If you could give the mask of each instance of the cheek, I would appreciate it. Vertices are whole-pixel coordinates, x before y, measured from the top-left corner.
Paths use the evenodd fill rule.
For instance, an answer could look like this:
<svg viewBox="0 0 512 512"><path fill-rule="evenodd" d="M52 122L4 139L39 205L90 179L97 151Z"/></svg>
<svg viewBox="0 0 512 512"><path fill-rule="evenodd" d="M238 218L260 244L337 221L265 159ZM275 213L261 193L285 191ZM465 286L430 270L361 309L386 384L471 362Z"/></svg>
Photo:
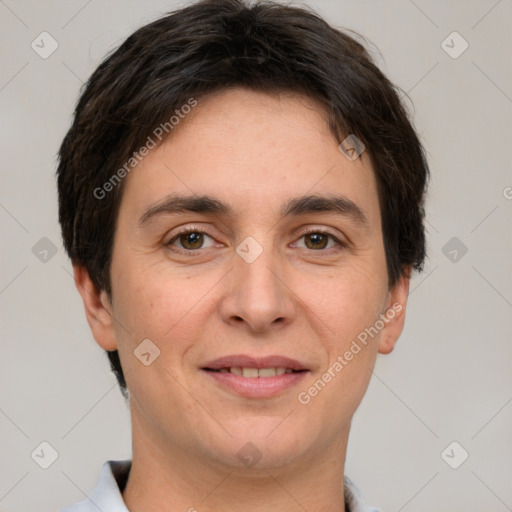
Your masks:
<svg viewBox="0 0 512 512"><path fill-rule="evenodd" d="M304 277L296 282L297 293L303 302L320 321L325 326L327 335L340 350L362 331L377 320L382 312L387 294L387 276L385 270L362 260L354 261L351 265L321 277Z"/></svg>
<svg viewBox="0 0 512 512"><path fill-rule="evenodd" d="M123 270L123 275L118 277L118 286L114 311L120 321L126 329L118 329L124 344L132 348L142 340L147 338L151 340L162 350L166 350L169 357L182 351L195 339L200 338L206 316L205 307L210 307L209 294L215 286L219 276L209 273L199 276L186 275L170 271L166 266L152 265L146 266L126 265ZM171 345L173 350L167 351Z"/></svg>
<svg viewBox="0 0 512 512"><path fill-rule="evenodd" d="M189 287L190 279L163 279L161 272L139 271L125 272L122 281L118 281L117 300L114 306L114 313L119 321L116 330L122 367L129 387L133 396L146 403L145 408L151 401L151 397L157 396L162 388L170 390L165 400L170 399L174 408L181 400L186 403L186 397L181 396L180 387L175 380L180 378L184 356L193 345L195 340L200 338L204 323L198 317L199 307L194 308L205 291L201 291L203 286ZM147 367L136 355L143 353L139 346L151 353L151 359L158 354ZM150 339L156 349L151 344L141 345L142 341Z"/></svg>
<svg viewBox="0 0 512 512"><path fill-rule="evenodd" d="M369 336L366 330L374 326L383 310L387 293L387 282L381 274L372 271L361 265L357 270L353 266L342 276L338 274L329 279L323 293L309 299L314 306L310 318L320 317L323 324L328 325L329 329L320 341L324 346L328 359L315 381L311 383L313 387L312 393L318 392L318 398L312 399L311 404L318 417L332 417L334 426L349 419L360 403L367 389L376 360L379 335Z"/></svg>

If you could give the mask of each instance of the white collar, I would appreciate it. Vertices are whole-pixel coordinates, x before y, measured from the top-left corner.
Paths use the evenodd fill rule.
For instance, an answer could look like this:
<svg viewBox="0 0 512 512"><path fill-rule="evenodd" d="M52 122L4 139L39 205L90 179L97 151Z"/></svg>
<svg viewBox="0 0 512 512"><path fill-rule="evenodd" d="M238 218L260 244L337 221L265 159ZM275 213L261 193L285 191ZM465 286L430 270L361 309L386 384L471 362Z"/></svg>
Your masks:
<svg viewBox="0 0 512 512"><path fill-rule="evenodd" d="M131 466L131 459L117 461L110 460L104 463L101 469L99 478L95 486L86 499L61 510L61 512L129 512L122 497L122 491L126 484ZM345 476L344 481L345 502L347 512L381 512L380 510L366 505L359 490L351 480Z"/></svg>

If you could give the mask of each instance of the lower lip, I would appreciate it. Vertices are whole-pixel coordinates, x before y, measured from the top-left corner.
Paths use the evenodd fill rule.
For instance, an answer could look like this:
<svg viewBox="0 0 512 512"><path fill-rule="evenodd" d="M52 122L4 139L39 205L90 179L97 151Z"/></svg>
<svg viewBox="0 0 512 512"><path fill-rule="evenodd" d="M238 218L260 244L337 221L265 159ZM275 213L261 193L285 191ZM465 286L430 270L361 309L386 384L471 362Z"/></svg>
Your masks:
<svg viewBox="0 0 512 512"><path fill-rule="evenodd" d="M310 372L304 371L292 373L287 373L273 377L260 377L248 378L225 372L220 372L201 370L215 380L218 384L241 396L249 398L264 398L274 396L296 385Z"/></svg>

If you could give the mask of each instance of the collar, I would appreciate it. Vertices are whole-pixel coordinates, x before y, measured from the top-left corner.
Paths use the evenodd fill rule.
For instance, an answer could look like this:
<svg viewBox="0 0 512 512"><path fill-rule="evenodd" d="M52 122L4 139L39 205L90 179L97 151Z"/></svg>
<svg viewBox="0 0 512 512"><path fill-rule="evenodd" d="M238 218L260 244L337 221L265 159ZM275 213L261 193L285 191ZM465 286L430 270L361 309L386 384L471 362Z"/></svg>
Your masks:
<svg viewBox="0 0 512 512"><path fill-rule="evenodd" d="M122 497L122 493L127 482L132 462L130 458L126 460L110 460L104 463L101 469L99 478L95 486L86 499L61 510L61 512L99 512L129 512ZM345 476L344 481L344 492L346 512L381 512L380 510L366 505L359 490L351 480Z"/></svg>

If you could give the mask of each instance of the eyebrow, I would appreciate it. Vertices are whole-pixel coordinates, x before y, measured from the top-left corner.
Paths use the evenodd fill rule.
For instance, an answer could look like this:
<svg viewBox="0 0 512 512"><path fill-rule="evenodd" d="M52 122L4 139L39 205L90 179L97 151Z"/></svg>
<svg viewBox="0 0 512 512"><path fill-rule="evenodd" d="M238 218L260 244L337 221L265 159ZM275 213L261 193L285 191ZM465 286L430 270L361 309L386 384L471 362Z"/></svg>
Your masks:
<svg viewBox="0 0 512 512"><path fill-rule="evenodd" d="M345 196L334 196L306 195L288 200L280 209L280 218L315 213L326 213L348 217L362 227L368 227L369 223L367 217L358 205ZM147 209L138 220L138 225L141 226L160 216L186 212L205 213L232 216L234 212L232 207L220 200L208 195L190 196L171 194Z"/></svg>

